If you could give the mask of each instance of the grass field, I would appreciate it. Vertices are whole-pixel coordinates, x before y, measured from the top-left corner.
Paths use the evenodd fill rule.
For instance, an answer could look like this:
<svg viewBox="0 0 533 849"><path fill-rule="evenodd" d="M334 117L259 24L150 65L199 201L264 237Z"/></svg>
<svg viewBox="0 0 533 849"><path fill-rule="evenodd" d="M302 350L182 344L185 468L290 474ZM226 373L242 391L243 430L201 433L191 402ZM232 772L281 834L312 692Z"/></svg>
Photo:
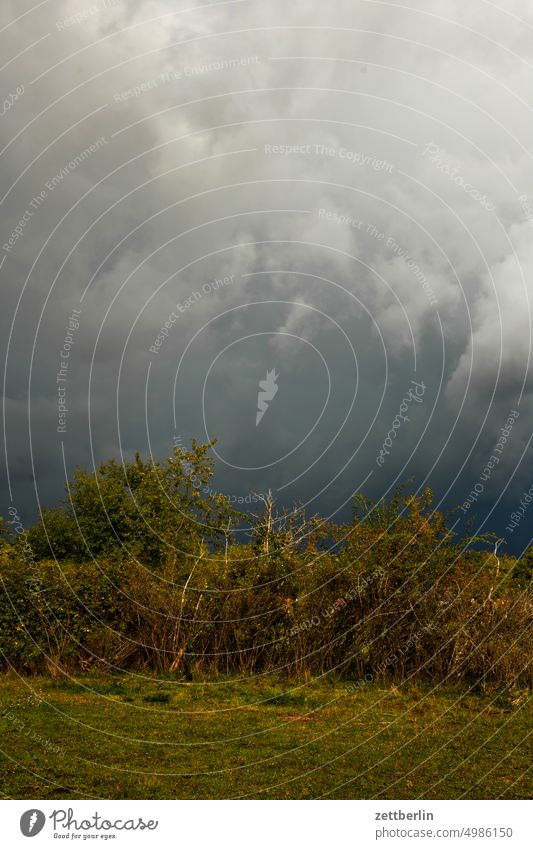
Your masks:
<svg viewBox="0 0 533 849"><path fill-rule="evenodd" d="M10 675L0 679L1 791L6 798L294 798L530 798L532 791L531 707L526 693L509 696L490 696L430 687L390 688L367 684L348 695L344 684L322 680L298 686L257 679L238 684L220 680L206 684L147 679L141 676L84 676L75 680L21 679Z"/></svg>

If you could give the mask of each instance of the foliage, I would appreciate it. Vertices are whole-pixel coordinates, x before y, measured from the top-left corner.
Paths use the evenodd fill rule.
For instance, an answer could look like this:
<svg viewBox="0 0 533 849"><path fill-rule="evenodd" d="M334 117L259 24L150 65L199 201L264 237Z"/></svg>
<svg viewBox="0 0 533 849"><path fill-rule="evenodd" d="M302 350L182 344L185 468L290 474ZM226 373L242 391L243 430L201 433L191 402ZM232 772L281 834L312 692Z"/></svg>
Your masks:
<svg viewBox="0 0 533 849"><path fill-rule="evenodd" d="M451 533L448 518L433 508L430 489L414 495L401 487L389 501L373 502L359 493L354 497L353 521L342 525L306 517L301 508L279 512L270 493L263 501L264 513L257 516L250 543L232 543L231 527L239 518L223 496L212 493L208 485L213 470L206 446L194 444L189 452L179 448L165 463L149 463L138 456L122 467L110 460L92 474L78 469L69 487L69 503L43 514L41 522L27 532L24 550L20 540L8 540L1 551L0 648L5 665L27 672L98 668L147 669L188 679L200 675L281 673L299 679L330 673L357 680L404 680L469 681L478 687L527 685L531 680L533 606L528 556L519 561L500 555L492 537L458 539Z"/></svg>
<svg viewBox="0 0 533 849"><path fill-rule="evenodd" d="M227 529L239 514L231 508L227 499L221 494L211 494L208 484L213 472L213 464L207 453L212 444L201 445L193 441L191 449L179 448L164 462L144 461L138 453L132 462L118 463L114 460L103 462L95 472L77 469L71 482L66 486L67 498L64 504L52 510L42 509L40 522L28 531L28 539L37 559L53 557L57 560L75 560L133 556L151 567L158 567L170 555L196 556L204 543L216 548L221 545Z"/></svg>
<svg viewBox="0 0 533 849"><path fill-rule="evenodd" d="M525 589L531 590L533 583L533 546L530 546L520 559L515 563L512 573L514 579L518 585Z"/></svg>

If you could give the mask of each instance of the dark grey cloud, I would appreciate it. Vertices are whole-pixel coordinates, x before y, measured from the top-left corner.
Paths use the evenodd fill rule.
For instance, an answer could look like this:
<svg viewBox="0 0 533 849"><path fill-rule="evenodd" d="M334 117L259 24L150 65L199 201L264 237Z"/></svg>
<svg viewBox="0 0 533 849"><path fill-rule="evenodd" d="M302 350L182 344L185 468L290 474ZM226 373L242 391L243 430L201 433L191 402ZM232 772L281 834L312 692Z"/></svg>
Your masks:
<svg viewBox="0 0 533 849"><path fill-rule="evenodd" d="M531 80L533 20L526 1L512 0L501 9L488 2L374 3L246 2L176 5L166 1L135 3L89 3L5 4L3 89L7 99L0 125L2 218L0 268L4 305L0 319L6 346L5 451L1 462L12 496L31 520L38 502L53 502L60 494L64 475L62 442L67 469L139 450L167 457L176 440L219 436L216 485L235 494L274 488L282 501L302 500L322 511L336 512L360 483L377 495L409 475L432 484L445 503L462 502L480 476L511 410L521 413L479 503L480 521L502 528L529 480L531 385L530 345L533 203ZM384 465L375 462L413 380L425 382L424 399L400 425ZM278 389L258 427L255 422L259 381L275 368ZM67 393L66 431L58 434L58 387ZM82 310L65 360L61 355L73 309ZM57 382L63 360L67 380Z"/></svg>

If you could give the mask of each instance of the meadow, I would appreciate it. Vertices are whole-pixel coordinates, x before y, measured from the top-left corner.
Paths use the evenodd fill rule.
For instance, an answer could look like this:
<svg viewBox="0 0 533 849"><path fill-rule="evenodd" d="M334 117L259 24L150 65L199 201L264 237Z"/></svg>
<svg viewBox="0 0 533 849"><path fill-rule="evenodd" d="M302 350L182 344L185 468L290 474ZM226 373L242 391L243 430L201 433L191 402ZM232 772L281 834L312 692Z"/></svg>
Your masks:
<svg viewBox="0 0 533 849"><path fill-rule="evenodd" d="M327 678L298 685L262 678L240 682L221 679L204 683L180 683L170 677L152 681L144 675L100 676L90 675L56 680L9 675L2 678L0 721L1 738L0 785L4 798L66 799L71 798L230 799L346 799L531 798L531 709L526 690L488 696L465 689L413 685L385 687L362 682L350 693L348 684Z"/></svg>

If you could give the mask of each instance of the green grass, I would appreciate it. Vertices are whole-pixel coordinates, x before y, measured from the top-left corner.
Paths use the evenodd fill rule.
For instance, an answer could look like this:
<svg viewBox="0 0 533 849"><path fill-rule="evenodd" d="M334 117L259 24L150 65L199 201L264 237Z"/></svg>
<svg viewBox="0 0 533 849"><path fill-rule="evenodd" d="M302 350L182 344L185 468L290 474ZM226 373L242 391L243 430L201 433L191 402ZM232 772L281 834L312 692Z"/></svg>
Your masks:
<svg viewBox="0 0 533 849"><path fill-rule="evenodd" d="M222 679L207 683L181 683L166 677L154 681L139 675L85 676L70 680L24 679L6 675L0 681L0 791L8 798L52 799L57 798L321 798L529 798L532 792L531 775L532 751L527 738L532 718L527 693L496 697L427 686L395 689L366 684L349 695L341 683L322 680L295 686L260 678L236 684Z"/></svg>

